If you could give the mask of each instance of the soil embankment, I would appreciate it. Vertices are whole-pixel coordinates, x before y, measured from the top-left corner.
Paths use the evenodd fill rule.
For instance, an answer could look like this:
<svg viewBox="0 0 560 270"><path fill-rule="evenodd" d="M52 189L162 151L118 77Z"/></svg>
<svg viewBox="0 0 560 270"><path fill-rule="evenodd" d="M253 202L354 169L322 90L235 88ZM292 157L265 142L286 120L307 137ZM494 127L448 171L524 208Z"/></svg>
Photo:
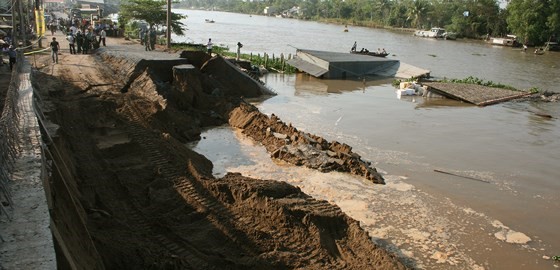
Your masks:
<svg viewBox="0 0 560 270"><path fill-rule="evenodd" d="M142 51L135 53L130 45L119 45L103 51L98 55L61 55L60 64L52 65L46 56L38 59L33 81L48 127L44 136L51 138L49 149L55 156L55 167L64 169L60 177L51 177L48 190L53 226L58 228L60 249L57 255L59 267L78 266L92 262L100 268L111 269L406 269L394 256L375 245L358 223L327 202L315 200L294 186L278 181L253 179L231 173L220 179L212 177L212 164L203 156L184 147L183 142L199 139L201 128L227 123L229 113L242 103L239 96L251 96L254 90L245 91L242 83L227 84L228 80L244 82L246 77L234 78L226 71L232 67L221 59L150 59L155 53L141 57ZM350 148L337 143L342 153L352 156ZM310 137L321 145L319 137L300 134L301 138ZM75 211L77 218L71 218L69 213ZM282 130L277 127L271 127L276 133Z"/></svg>
<svg viewBox="0 0 560 270"><path fill-rule="evenodd" d="M295 165L301 165L324 172L336 171L345 172L360 176L379 184L384 184L384 178L377 172L375 168L371 167L369 162L363 161L357 153L352 152L352 148L348 145L334 141L331 143L321 137L311 134L299 131L290 124L286 124L273 114L269 117L259 112L257 108L249 104L242 103L239 107L235 108L230 115L229 122L231 126L242 129L244 134L263 144L270 153L273 158L283 160Z"/></svg>

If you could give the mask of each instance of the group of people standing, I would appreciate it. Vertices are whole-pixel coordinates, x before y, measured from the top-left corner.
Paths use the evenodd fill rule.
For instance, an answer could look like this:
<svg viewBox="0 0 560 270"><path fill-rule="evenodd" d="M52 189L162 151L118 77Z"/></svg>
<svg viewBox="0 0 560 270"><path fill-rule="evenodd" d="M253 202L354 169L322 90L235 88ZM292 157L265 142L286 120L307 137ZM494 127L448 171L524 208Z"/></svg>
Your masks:
<svg viewBox="0 0 560 270"><path fill-rule="evenodd" d="M102 29L99 34L99 39L93 31L85 30L84 34L80 30L76 30L75 35L73 31L69 31L66 38L69 43L70 53L74 54L78 53L87 54L90 49L98 47L100 45L106 46L106 34L105 29Z"/></svg>
<svg viewBox="0 0 560 270"><path fill-rule="evenodd" d="M140 34L141 44L145 46L145 51L150 51L155 50L155 46L157 39L157 34L155 30L151 27L148 29L142 29L140 30Z"/></svg>
<svg viewBox="0 0 560 270"><path fill-rule="evenodd" d="M97 36L93 31L88 30L87 28L83 34L81 30L71 26L67 34L66 39L68 41L70 54L88 54L90 49L99 47L100 43L101 44L106 47L106 32L103 28L99 33L99 39ZM54 63L58 63L58 53L60 49L60 43L56 39L56 37L53 37L50 43L51 52L51 56Z"/></svg>

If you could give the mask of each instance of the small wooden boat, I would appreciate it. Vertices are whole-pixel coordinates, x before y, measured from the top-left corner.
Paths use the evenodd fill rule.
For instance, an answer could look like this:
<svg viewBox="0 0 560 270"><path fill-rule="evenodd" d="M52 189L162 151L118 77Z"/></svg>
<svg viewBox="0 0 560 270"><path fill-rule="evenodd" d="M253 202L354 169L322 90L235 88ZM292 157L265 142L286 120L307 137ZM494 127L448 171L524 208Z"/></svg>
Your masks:
<svg viewBox="0 0 560 270"><path fill-rule="evenodd" d="M216 22L212 19L206 19L204 20L208 23L213 23Z"/></svg>
<svg viewBox="0 0 560 270"><path fill-rule="evenodd" d="M379 52L361 51L351 51L352 54L359 54L372 56L379 57L385 57L389 55L389 53L385 52Z"/></svg>

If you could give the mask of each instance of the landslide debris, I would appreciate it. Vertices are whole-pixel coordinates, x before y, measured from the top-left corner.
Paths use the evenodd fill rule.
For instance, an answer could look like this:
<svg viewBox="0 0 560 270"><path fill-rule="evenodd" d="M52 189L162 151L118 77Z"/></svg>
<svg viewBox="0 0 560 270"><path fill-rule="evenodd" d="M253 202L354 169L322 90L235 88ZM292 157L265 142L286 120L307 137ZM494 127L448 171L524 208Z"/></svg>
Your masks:
<svg viewBox="0 0 560 270"><path fill-rule="evenodd" d="M230 125L242 129L244 134L263 144L271 155L272 158L279 159L298 166L304 166L324 172L329 172L333 171L346 172L363 177L377 184L384 184L384 179L370 163L362 160L359 154L353 152L351 147L346 144L342 144L336 141L330 142L321 137L311 134L299 131L294 127L281 121L277 116L273 114L269 117L261 112L253 105L246 103L242 103L230 113L229 120Z"/></svg>
<svg viewBox="0 0 560 270"><path fill-rule="evenodd" d="M407 269L392 255L375 245L358 223L327 202L316 200L287 183L270 180L258 180L231 173L219 179L212 177L212 163L203 156L185 147L183 143L197 138L202 127L224 123L228 115L240 102L238 90L228 89L224 78L213 80L222 74L185 66L171 76L163 75L173 71L175 65L158 61L144 61L139 68L138 61L122 54L103 57L105 62L91 55L61 55L61 66L39 65L32 79L44 117L43 124L48 124L48 149L54 155L48 187L53 228L58 228L59 242L72 252L57 255L85 268L93 261L101 268L112 269ZM336 142L329 144L320 138L307 134L291 133L256 114L251 114L271 125L270 132L295 136L291 141L314 142L313 147L326 146L333 154L329 158L337 158L346 163L353 162L345 156L353 156L350 147ZM235 109L234 119L241 119L241 109ZM129 74L134 69L132 78L123 78L118 74ZM36 61L48 63L49 56ZM187 80L178 80L185 71ZM239 107L249 111L250 107L245 104Z"/></svg>

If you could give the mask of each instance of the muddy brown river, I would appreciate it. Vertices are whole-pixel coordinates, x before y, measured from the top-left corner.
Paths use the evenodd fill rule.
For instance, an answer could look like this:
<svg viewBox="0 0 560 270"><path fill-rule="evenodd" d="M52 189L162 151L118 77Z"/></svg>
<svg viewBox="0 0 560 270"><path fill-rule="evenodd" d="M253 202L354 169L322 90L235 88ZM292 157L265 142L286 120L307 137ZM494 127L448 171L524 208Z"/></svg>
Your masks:
<svg viewBox="0 0 560 270"><path fill-rule="evenodd" d="M305 75L268 74L262 79L279 95L256 103L260 110L268 114L272 113L302 130L351 145L364 159L372 161L387 180L387 185L379 186L351 176L335 173L324 174L271 161L263 148L228 127L212 129L203 134L204 139L192 146L214 162L216 175L221 175L228 171L238 171L253 177L279 179L297 186L310 195L336 204L368 230L374 241L395 252L412 266L425 269L556 269L560 264L550 258L560 254L560 126L560 103L509 102L482 108L455 101L434 99L426 100L421 97L398 97L389 79L369 79L365 82L315 79ZM234 50L237 42L244 43L243 52L295 54L296 48L346 52L356 40L359 46L371 49L384 48L391 53L390 57L431 71L432 76L439 78L463 78L472 76L524 89L534 87L560 93L560 52L537 55L510 48L491 46L479 41L449 41L418 38L407 32L351 27L343 33L344 26L261 16L204 11L181 10L190 17L184 21L189 29L185 36L172 39L201 43L211 38L214 43L228 46ZM536 114L549 114L554 118L544 118ZM216 23L205 23L205 19L213 19Z"/></svg>

